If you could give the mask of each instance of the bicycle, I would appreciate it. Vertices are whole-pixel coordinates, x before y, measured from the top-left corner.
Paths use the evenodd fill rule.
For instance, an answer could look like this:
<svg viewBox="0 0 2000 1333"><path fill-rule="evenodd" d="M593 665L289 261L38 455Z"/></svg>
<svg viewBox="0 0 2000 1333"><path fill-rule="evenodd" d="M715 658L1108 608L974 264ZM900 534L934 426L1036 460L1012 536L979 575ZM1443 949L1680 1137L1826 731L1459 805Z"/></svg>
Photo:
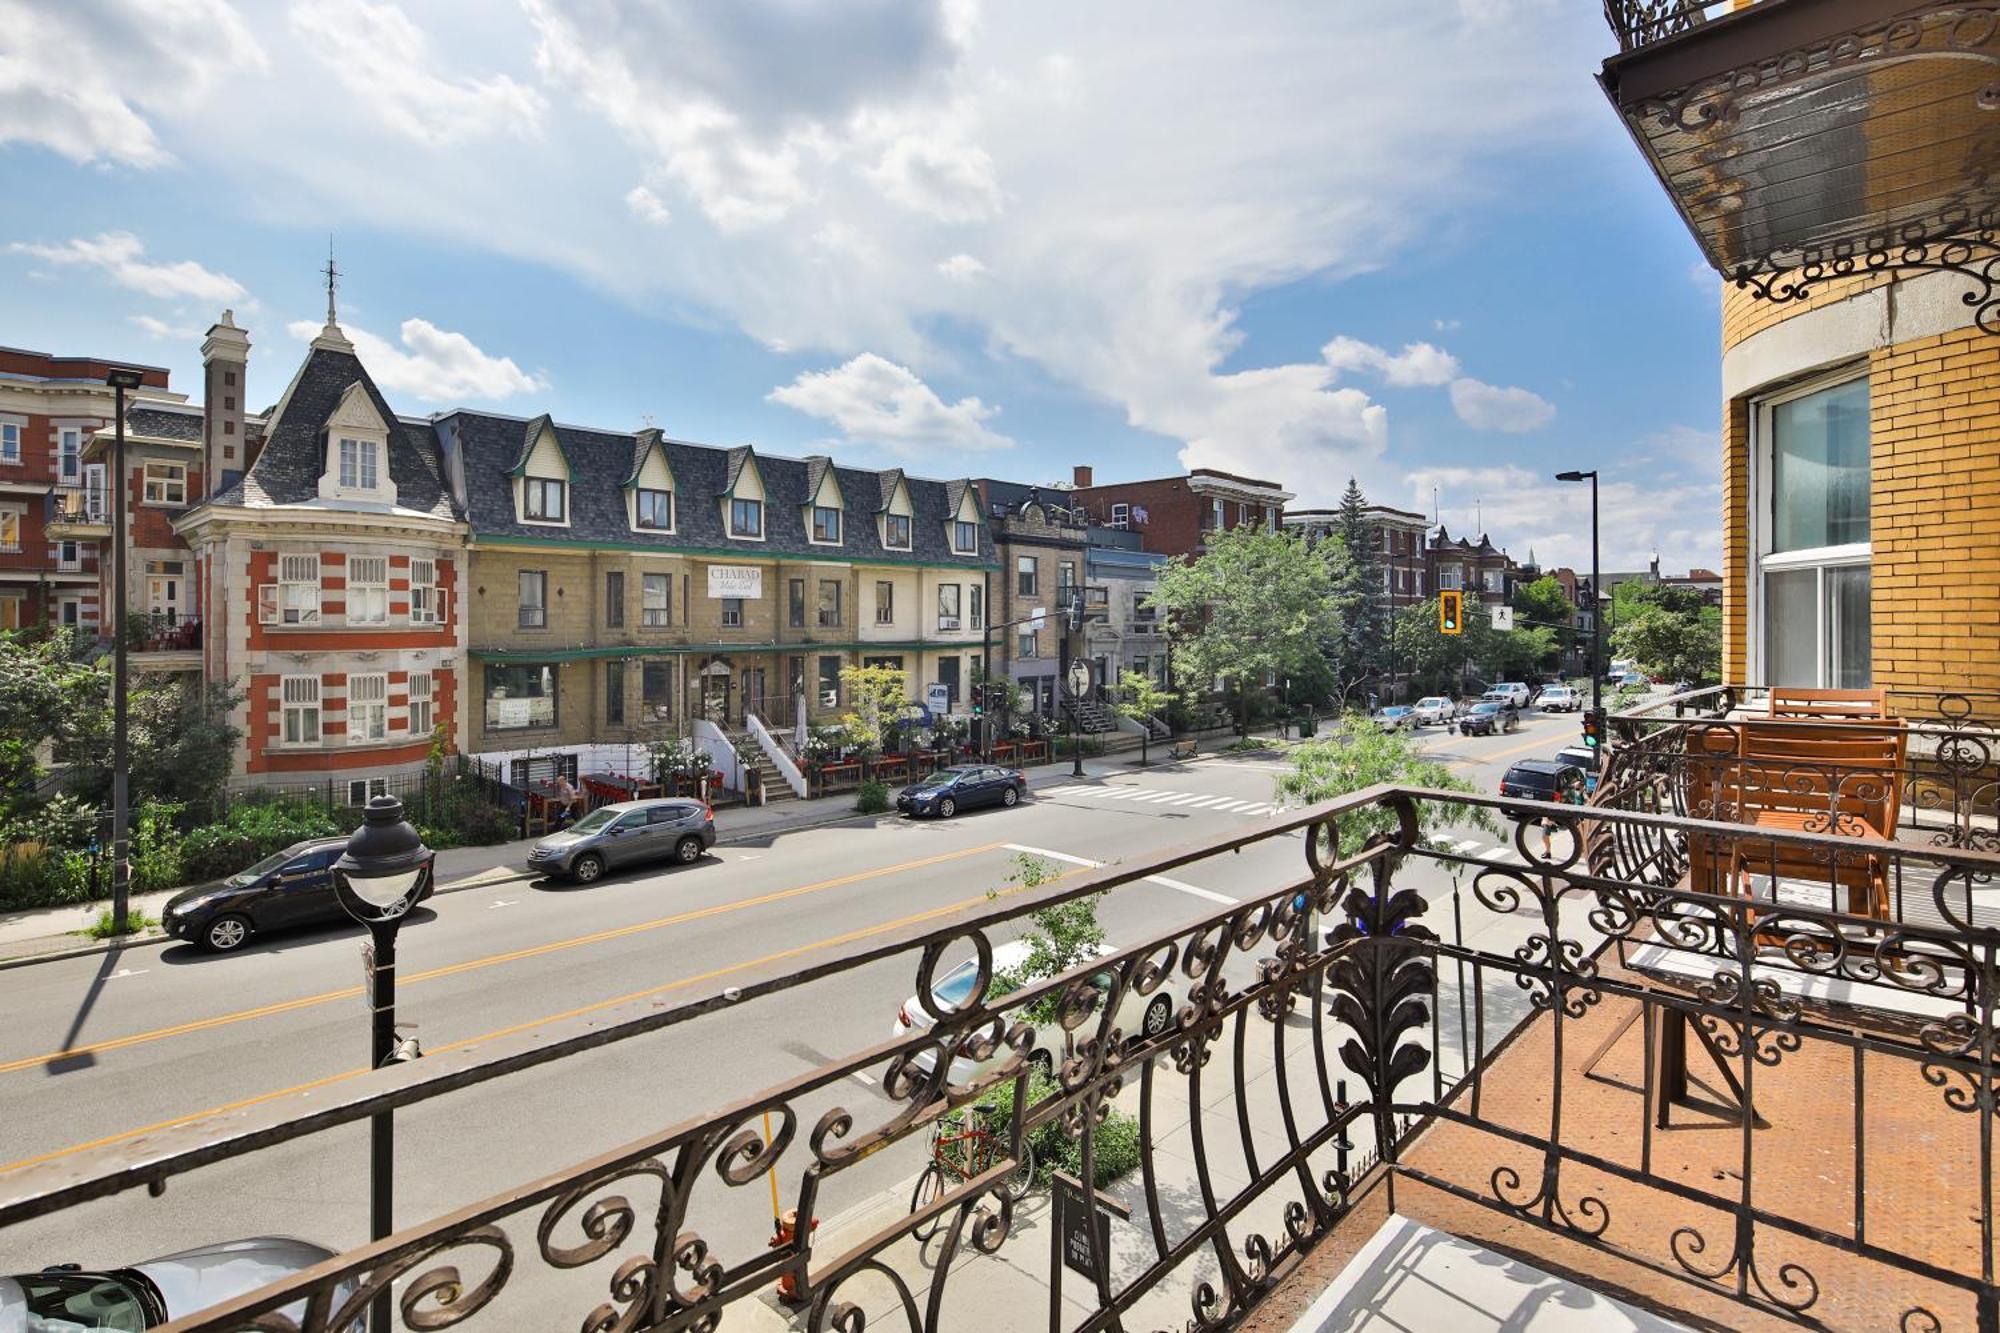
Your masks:
<svg viewBox="0 0 2000 1333"><path fill-rule="evenodd" d="M910 1211L914 1215L943 1196L948 1175L959 1185L976 1177L1007 1155L1007 1142L988 1125L984 1115L973 1115L971 1108L940 1117L932 1126L930 1137L931 1159L920 1175L912 1196ZM1023 1199L1033 1184L1035 1168L1032 1144L1024 1140L1020 1157L1014 1169L1001 1179L996 1190L1011 1203ZM941 1214L914 1228L912 1233L921 1244L929 1241L936 1233L943 1219Z"/></svg>

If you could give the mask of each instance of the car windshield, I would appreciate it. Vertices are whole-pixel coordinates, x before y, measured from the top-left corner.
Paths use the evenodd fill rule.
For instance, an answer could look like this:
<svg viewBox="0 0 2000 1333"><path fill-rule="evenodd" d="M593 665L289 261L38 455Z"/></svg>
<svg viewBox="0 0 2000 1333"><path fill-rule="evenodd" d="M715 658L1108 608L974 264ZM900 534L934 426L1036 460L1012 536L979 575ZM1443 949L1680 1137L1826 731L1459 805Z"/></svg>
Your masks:
<svg viewBox="0 0 2000 1333"><path fill-rule="evenodd" d="M270 855L244 870L228 878L224 883L230 887L245 887L255 882L286 864L292 857L292 852L288 849Z"/></svg>
<svg viewBox="0 0 2000 1333"><path fill-rule="evenodd" d="M1390 706L1382 709L1381 712L1384 716L1403 716L1414 710L1407 706Z"/></svg>
<svg viewBox="0 0 2000 1333"><path fill-rule="evenodd" d="M1483 702L1475 705L1473 711L1477 713L1488 714L1500 711L1501 705L1496 702Z"/></svg>
<svg viewBox="0 0 2000 1333"><path fill-rule="evenodd" d="M114 1330L120 1333L140 1333L148 1327L144 1304L135 1290L125 1282L103 1274L44 1273L16 1277L28 1301L26 1329L33 1333L43 1330Z"/></svg>
<svg viewBox="0 0 2000 1333"><path fill-rule="evenodd" d="M978 972L975 960L966 960L939 979L933 985L933 995L941 1005L956 1006L964 1002L971 994Z"/></svg>
<svg viewBox="0 0 2000 1333"><path fill-rule="evenodd" d="M934 789L950 785L960 774L954 770L940 770L925 777L914 785L919 789Z"/></svg>
<svg viewBox="0 0 2000 1333"><path fill-rule="evenodd" d="M610 825L620 812L610 807L603 807L588 814L571 826L570 831L578 833L593 833L602 830Z"/></svg>
<svg viewBox="0 0 2000 1333"><path fill-rule="evenodd" d="M1425 708L1447 707L1451 704L1447 698L1433 696L1425 698L1419 701L1418 707Z"/></svg>

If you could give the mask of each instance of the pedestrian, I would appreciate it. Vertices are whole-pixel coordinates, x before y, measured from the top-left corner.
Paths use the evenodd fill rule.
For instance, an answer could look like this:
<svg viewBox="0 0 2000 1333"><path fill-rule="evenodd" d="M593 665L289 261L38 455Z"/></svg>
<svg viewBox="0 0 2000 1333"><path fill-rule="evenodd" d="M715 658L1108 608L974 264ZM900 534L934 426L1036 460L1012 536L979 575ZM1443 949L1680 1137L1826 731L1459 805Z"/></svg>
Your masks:
<svg viewBox="0 0 2000 1333"><path fill-rule="evenodd" d="M569 780L566 774L558 772L555 785L558 808L558 826L565 827L582 815L583 795Z"/></svg>

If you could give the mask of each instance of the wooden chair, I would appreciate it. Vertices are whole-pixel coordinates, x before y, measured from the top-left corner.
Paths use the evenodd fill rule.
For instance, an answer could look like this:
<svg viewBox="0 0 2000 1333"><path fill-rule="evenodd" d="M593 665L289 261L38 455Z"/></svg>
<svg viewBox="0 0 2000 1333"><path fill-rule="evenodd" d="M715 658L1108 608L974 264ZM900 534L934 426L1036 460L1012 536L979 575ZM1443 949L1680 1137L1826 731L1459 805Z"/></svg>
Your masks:
<svg viewBox="0 0 2000 1333"><path fill-rule="evenodd" d="M1814 689L1790 687L1772 687L1769 698L1769 716L1775 719L1782 718L1809 720L1882 720L1888 716L1886 691L1882 689Z"/></svg>
<svg viewBox="0 0 2000 1333"><path fill-rule="evenodd" d="M1738 821L1759 829L1825 834L1871 844L1887 844L1895 839L1902 803L1907 735L1900 720L1884 719L1871 724L1831 723L1823 726L1745 723L1741 727L1731 795ZM1818 879L1848 892L1847 912L1884 918L1888 912L1888 858L1879 855L1834 853L1824 860L1811 848L1739 840L1731 855L1731 880L1746 890L1748 874L1767 873L1775 881L1786 876Z"/></svg>

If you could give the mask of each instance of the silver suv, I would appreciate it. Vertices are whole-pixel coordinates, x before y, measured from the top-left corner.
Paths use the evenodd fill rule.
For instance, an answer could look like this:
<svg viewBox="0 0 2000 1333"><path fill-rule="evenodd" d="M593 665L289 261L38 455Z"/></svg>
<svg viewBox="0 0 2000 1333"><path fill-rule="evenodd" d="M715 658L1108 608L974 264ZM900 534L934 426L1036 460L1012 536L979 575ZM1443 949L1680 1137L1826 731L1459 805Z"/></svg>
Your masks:
<svg viewBox="0 0 2000 1333"><path fill-rule="evenodd" d="M682 865L696 863L716 840L712 808L697 799L653 799L610 804L590 812L566 830L539 841L528 855L527 868L532 872L566 876L584 884L595 881L609 869L668 858Z"/></svg>

